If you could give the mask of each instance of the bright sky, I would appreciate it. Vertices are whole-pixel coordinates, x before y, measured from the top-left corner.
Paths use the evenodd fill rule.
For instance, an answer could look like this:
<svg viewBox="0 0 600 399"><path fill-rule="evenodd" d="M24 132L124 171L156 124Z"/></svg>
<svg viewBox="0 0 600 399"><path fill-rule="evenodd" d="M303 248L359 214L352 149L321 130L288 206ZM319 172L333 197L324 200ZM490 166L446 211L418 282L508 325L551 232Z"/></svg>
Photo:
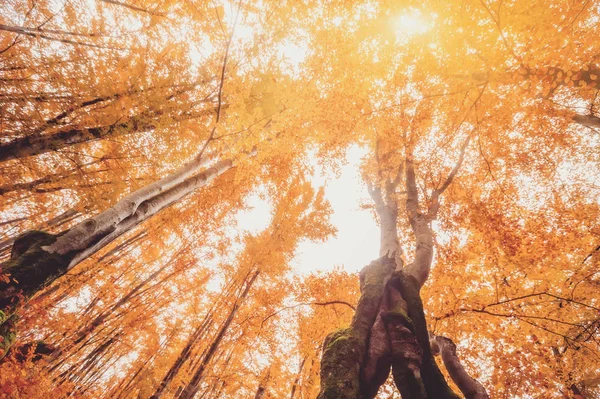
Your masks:
<svg viewBox="0 0 600 399"><path fill-rule="evenodd" d="M365 155L365 151L357 146L353 146L347 153L347 164L341 168L341 173L338 178L326 173L320 168L316 168L311 183L316 187L325 186L325 197L330 201L333 211L331 222L338 230L337 234L324 243L315 243L307 241L300 244L292 264L295 271L302 273L308 273L318 270L329 270L336 266L340 266L348 272L358 272L379 255L380 231L370 211L360 208L360 204L370 200L367 190L359 174L360 159Z"/></svg>
<svg viewBox="0 0 600 399"><path fill-rule="evenodd" d="M316 165L311 181L315 188L325 186L325 194L332 208L331 222L339 232L324 243L305 241L301 242L291 265L295 273L306 274L320 270L331 270L337 266L350 273L358 272L379 255L380 236L379 228L370 211L360 208L361 203L370 203L370 197L359 173L359 166L365 151L356 145L347 151L347 164L342 167L338 177ZM399 40L405 39L409 36L423 33L432 27L435 16L425 16L418 10L412 8L390 21L391 28L395 30ZM256 233L267 227L270 220L270 206L256 194L248 202L253 209L237 214L238 229ZM297 68L304 61L308 50L297 44L289 42L280 47L279 52L289 63L293 71L297 73ZM236 29L236 37L248 37L252 35L252 30L238 22Z"/></svg>
<svg viewBox="0 0 600 399"><path fill-rule="evenodd" d="M339 232L324 243L307 241L301 242L291 265L295 273L306 274L320 270L331 270L337 266L350 273L358 272L379 255L380 232L377 224L370 211L360 208L361 203L370 203L370 197L359 173L359 166L365 151L356 145L347 151L347 164L342 167L338 177L316 165L311 181L315 188L325 186L325 194L332 208L331 222ZM418 10L411 9L391 20L391 28L395 30L399 40L409 36L422 33L431 28L434 17L426 17ZM237 214L238 228L252 232L258 232L267 227L270 219L270 206L256 194L249 202L253 209ZM280 47L280 54L285 57L295 70L305 59L308 50L290 42ZM242 23L236 30L237 36L251 35L252 31L245 31Z"/></svg>
<svg viewBox="0 0 600 399"><path fill-rule="evenodd" d="M369 210L361 209L360 204L371 200L359 174L359 167L361 159L365 154L364 150L357 146L352 146L347 153L347 159L348 163L341 168L339 178L317 166L311 180L314 188L325 186L325 196L331 204L333 211L331 222L338 230L337 235L328 239L325 243L305 241L300 243L291 265L294 271L302 274L306 274L319 270L330 270L338 265L348 272L357 272L374 259L378 257L379 249L379 229ZM258 232L267 227L270 220L270 206L256 195L250 199L251 210L239 213L236 218L239 228L253 232Z"/></svg>

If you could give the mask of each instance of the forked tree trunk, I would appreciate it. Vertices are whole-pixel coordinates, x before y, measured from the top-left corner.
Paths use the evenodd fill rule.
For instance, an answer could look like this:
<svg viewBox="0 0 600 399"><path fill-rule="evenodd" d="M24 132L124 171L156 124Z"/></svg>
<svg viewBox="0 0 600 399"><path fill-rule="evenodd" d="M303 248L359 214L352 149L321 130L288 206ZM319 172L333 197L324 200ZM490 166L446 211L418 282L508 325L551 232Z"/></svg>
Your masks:
<svg viewBox="0 0 600 399"><path fill-rule="evenodd" d="M350 327L333 332L325 339L321 365L321 387L318 399L373 399L381 386L387 380L391 369L395 384L404 399L458 399L457 395L451 390L438 367L432 351L420 294L420 289L428 277L433 255L433 241L429 223L437 212L439 196L451 182L462 162L468 139L464 146L458 163L443 186L433 193L431 206L427 213L420 213L413 161L409 155L406 164L406 212L416 243L415 255L412 263L404 267L396 230L398 204L395 191L400 179L386 183L384 195L381 189L368 187L375 204L381 227L381 257L364 268L360 274L361 295ZM454 346L440 340L441 352L451 376L468 399L487 399L487 393L477 381L468 376L458 361Z"/></svg>

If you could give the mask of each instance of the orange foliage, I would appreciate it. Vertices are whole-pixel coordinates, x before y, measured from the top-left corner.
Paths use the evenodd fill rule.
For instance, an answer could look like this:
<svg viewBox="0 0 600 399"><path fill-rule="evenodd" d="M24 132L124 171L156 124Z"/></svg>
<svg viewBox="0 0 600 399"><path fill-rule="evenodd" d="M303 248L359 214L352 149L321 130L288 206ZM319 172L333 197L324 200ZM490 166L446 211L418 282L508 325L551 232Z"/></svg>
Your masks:
<svg viewBox="0 0 600 399"><path fill-rule="evenodd" d="M203 151L211 160L232 159L236 166L203 188L183 197L66 273L32 298L19 317L18 344L43 340L59 349L42 361L4 359L0 365L0 398L83 397L150 398L182 355L186 359L170 381L163 397L174 397L191 382L203 363L206 369L194 387L204 397L314 398L318 392L320 355L326 334L349 323L359 296L358 276L341 268L308 275L291 270L290 263L300 240L324 241L335 233L325 192L311 187L309 176L317 163L339 169L349 146L357 144L368 152L359 170L366 181L381 184L394 177L409 151L414 155L422 204L428 205L455 164L462 145L469 139L464 165L443 196L434 229L436 259L422 296L430 330L453 338L467 370L483 383L492 397L594 397L600 388L600 306L598 302L600 247L600 155L600 64L598 47L600 8L596 2L469 0L424 3L415 1L241 2L68 0L60 8L55 1L5 0L0 8L0 256L7 261L16 235L31 229L58 233L114 205L119 199L174 171ZM247 230L236 221L256 195L271 212L262 229ZM409 225L401 211L398 238L408 254L415 248ZM399 395L386 385L386 395Z"/></svg>

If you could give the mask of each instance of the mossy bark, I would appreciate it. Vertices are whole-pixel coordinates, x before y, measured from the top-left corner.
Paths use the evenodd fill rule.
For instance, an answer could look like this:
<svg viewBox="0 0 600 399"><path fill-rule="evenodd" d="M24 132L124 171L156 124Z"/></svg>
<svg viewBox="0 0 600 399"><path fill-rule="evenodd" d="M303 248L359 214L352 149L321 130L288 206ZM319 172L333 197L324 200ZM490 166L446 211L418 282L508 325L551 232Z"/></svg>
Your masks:
<svg viewBox="0 0 600 399"><path fill-rule="evenodd" d="M366 343L356 336L352 327L345 329L337 330L328 335L325 341L321 365L321 389L317 399L337 399L341 398L356 399L361 398L360 379L360 369L364 355Z"/></svg>
<svg viewBox="0 0 600 399"><path fill-rule="evenodd" d="M440 370L435 360L431 351L429 336L420 293L420 285L416 278L401 271L395 271L390 282L390 283L400 291L407 305L407 313L414 329L414 336L418 342L422 352L420 369L423 384L428 398L443 399L459 399L460 397L452 391ZM417 398L423 396L415 396Z"/></svg>
<svg viewBox="0 0 600 399"><path fill-rule="evenodd" d="M13 315L25 300L29 298L55 279L65 273L72 258L69 254L61 255L47 251L44 247L50 245L55 242L57 236L41 231L30 231L23 234L14 241L10 260L1 266L0 272L9 277L0 281L0 328L6 330L10 329L14 332L15 319ZM4 349L8 350L10 346L5 345L10 340L5 340Z"/></svg>
<svg viewBox="0 0 600 399"><path fill-rule="evenodd" d="M431 351L428 332L420 294L420 285L416 278L401 271L394 271L395 261L384 256L365 267L361 273L361 296L351 326L331 333L325 340L321 364L321 388L318 399L372 399L389 374L391 364L395 382L403 397L407 399L456 399L460 398L450 388L443 375L439 369ZM387 338L390 343L388 355L377 364L378 370L366 380L364 371L368 356L371 334L379 312L386 326ZM403 301L391 301L394 305L391 309L382 312L381 304L392 289L401 295Z"/></svg>
<svg viewBox="0 0 600 399"><path fill-rule="evenodd" d="M16 328L17 316L12 316L3 322L0 326L0 359L2 359L10 349L14 342L16 338Z"/></svg>
<svg viewBox="0 0 600 399"><path fill-rule="evenodd" d="M385 293L385 286L395 268L395 260L386 257L382 257L365 267L361 272L361 295L350 328L335 331L328 336L325 341L321 364L321 388L317 399L359 399L372 397L370 393L374 390L376 394L378 387L371 386L372 381L364 381L361 374L366 355L371 329L377 316L380 304Z"/></svg>
<svg viewBox="0 0 600 399"><path fill-rule="evenodd" d="M21 295L25 298L29 298L47 284L66 272L72 256L59 254L47 251L44 247L50 245L55 242L56 236L45 232L37 231L30 231L15 240L10 260L2 265L1 273L10 275L10 281L0 284L0 309L7 313L6 309L10 309L15 295Z"/></svg>

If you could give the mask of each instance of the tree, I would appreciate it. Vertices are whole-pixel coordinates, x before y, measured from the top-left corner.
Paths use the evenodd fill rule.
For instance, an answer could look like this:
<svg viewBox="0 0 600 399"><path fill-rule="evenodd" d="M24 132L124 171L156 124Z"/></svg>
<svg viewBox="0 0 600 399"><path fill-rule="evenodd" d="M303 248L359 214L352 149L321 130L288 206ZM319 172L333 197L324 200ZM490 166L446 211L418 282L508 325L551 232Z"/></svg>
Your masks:
<svg viewBox="0 0 600 399"><path fill-rule="evenodd" d="M51 2L9 1L2 9L0 59L2 111L0 232L3 245L12 245L12 259L2 267L11 274L0 283L3 347L8 350L18 329L17 344L1 365L0 386L8 395L41 396L19 373L20 369L42 387L56 386L56 396L110 397L295 397L457 397L594 397L600 364L598 354L598 187L594 179L598 169L598 6L592 2L513 2L477 0L424 5L417 2L240 2L98 1L93 4L71 0L60 10ZM275 210L295 206L293 184L310 191L297 177L309 176L315 163L334 173L344 162L348 146L358 146L367 153L359 169L372 202L362 204L380 225L381 254L358 275L339 270L310 276L290 274L286 266L307 226L272 233L275 220L293 223L294 217ZM274 217L265 233L245 232L235 219L255 198L270 204ZM262 249L287 254L270 273L248 274L248 261L266 256ZM328 211L310 220L327 225ZM38 226L47 231L19 235Z"/></svg>

